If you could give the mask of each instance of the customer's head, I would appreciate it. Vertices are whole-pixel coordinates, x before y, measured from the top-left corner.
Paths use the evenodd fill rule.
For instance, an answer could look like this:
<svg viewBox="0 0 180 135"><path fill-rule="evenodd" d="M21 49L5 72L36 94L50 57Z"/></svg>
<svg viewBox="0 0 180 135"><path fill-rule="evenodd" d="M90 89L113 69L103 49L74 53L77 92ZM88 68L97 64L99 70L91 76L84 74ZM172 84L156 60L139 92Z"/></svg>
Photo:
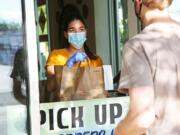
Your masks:
<svg viewBox="0 0 180 135"><path fill-rule="evenodd" d="M152 9L154 9L158 8L159 10L163 10L171 5L171 4L173 0L142 0L142 3L148 7Z"/></svg>
<svg viewBox="0 0 180 135"><path fill-rule="evenodd" d="M149 11L155 11L157 12L153 15L155 16L157 15L158 17L158 13L162 12L171 5L171 4L173 0L133 0L134 2L136 15L141 19L142 22L144 20L142 20L146 13Z"/></svg>

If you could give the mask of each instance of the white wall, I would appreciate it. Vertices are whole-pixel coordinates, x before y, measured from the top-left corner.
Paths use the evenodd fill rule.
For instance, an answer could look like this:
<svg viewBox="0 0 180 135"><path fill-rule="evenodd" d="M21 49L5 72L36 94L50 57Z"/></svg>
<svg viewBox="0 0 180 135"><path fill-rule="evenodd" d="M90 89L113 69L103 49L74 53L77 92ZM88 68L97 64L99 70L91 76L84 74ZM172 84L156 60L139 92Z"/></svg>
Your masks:
<svg viewBox="0 0 180 135"><path fill-rule="evenodd" d="M108 12L108 0L94 0L94 7L95 23L95 30L96 46L96 52L103 60L104 64L110 64L110 44L109 37L109 26L108 21L109 23Z"/></svg>

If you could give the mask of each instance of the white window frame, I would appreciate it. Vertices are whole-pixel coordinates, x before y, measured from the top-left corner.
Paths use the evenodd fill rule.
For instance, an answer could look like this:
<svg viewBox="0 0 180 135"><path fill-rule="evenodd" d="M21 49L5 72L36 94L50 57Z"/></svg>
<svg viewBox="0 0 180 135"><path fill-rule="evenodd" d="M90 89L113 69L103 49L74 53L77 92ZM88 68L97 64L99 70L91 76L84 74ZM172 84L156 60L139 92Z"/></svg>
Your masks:
<svg viewBox="0 0 180 135"><path fill-rule="evenodd" d="M29 122L28 122L30 126L27 128L30 128L30 135L40 135L40 121L39 96L39 87L38 70L38 66L37 47L36 31L35 12L35 5L34 0L24 0L25 20L25 32L27 55L27 61L29 80L29 106L28 104L29 110Z"/></svg>

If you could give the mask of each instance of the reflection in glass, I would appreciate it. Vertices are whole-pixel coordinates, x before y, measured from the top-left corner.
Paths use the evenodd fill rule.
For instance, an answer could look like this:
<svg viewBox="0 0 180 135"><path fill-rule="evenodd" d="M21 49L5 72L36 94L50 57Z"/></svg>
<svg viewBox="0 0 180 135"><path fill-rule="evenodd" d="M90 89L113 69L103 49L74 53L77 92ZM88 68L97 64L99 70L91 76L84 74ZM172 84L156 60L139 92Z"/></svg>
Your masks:
<svg viewBox="0 0 180 135"><path fill-rule="evenodd" d="M17 79L18 75L22 74L21 71L17 71L19 72L15 74L13 72L13 76L10 75L12 74L11 72L13 69L13 64L16 64L17 62L14 63L14 57L16 53L19 49L23 47L23 39L22 22L21 3L21 1L19 0L14 0L12 4L12 0L8 0L4 1L5 0L0 0L1 3L0 8L0 35L1 33L0 40L0 70L2 74L3 78L0 78L0 82L2 82L2 84L0 86L0 93L7 94L8 92L12 94L13 94L13 89L12 87L13 83L13 79ZM13 104L18 103L16 99L13 97L9 98L5 98L7 99L2 98L0 98L4 100L1 101L0 99L0 102L2 104Z"/></svg>
<svg viewBox="0 0 180 135"><path fill-rule="evenodd" d="M120 35L120 39L121 51L125 43L128 39L128 16L127 1L125 0L118 0L118 14L117 12L118 16L118 21L119 29L118 27Z"/></svg>
<svg viewBox="0 0 180 135"><path fill-rule="evenodd" d="M127 1L125 0L117 0L116 3L117 4L116 8L117 8L116 10L117 14L116 12L117 18L116 16L117 20L117 34L118 32L117 37L117 41L118 41L117 45L118 43L117 50L118 50L117 53L118 64L116 66L118 65L119 66L118 69L120 69L121 62L122 50L126 41L127 41L129 37L128 36L128 12ZM119 80L121 72L122 71L118 71L118 72L114 78L113 80L115 89L119 88L118 87Z"/></svg>
<svg viewBox="0 0 180 135"><path fill-rule="evenodd" d="M27 107L22 104L26 104L26 89L27 77L25 69L25 55L23 47L24 45L24 35L22 19L22 13L21 0L0 0L0 56L0 71L1 75L0 80L0 135L10 135L14 134L23 135L27 135L27 126L26 122L27 114Z"/></svg>

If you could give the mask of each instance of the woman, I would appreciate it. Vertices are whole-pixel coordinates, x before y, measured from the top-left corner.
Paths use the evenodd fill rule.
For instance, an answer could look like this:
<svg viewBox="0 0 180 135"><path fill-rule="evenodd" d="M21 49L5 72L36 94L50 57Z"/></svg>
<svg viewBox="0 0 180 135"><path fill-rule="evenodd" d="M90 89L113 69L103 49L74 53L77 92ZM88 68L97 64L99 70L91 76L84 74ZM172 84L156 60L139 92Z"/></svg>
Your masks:
<svg viewBox="0 0 180 135"><path fill-rule="evenodd" d="M92 53L86 45L85 43L87 38L87 31L85 23L81 16L80 16L76 14L76 15L69 16L65 21L64 30L64 38L65 36L67 43L66 41L65 48L63 49L57 49L52 51L49 56L48 59L46 66L47 73L48 79L48 85L47 87L48 91L53 91L51 90L55 89L54 84L55 81L53 80L54 70L54 66L57 65L65 65L72 66L72 62L73 64L73 66L77 66L77 64L80 60L81 62L80 66L87 66L89 65L94 67L98 67L103 65L103 63L100 57ZM78 58L76 59L74 61L74 58ZM87 57L88 61L84 59L86 59Z"/></svg>

